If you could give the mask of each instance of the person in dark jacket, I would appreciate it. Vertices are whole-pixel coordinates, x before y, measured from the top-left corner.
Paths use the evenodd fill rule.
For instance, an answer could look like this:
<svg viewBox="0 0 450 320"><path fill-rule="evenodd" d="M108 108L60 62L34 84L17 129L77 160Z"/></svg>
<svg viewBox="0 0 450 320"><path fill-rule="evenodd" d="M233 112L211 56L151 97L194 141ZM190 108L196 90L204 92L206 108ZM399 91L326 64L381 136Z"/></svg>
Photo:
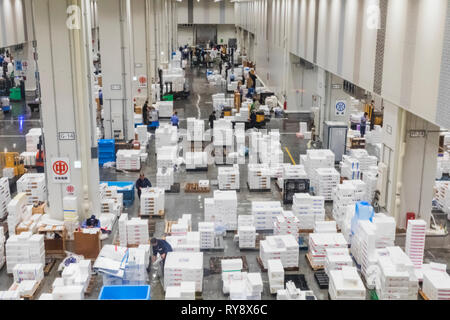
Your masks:
<svg viewBox="0 0 450 320"><path fill-rule="evenodd" d="M148 101L145 101L145 103L143 107L142 106L142 111L143 123L144 125L148 125L149 121L148 120Z"/></svg>
<svg viewBox="0 0 450 320"><path fill-rule="evenodd" d="M139 199L140 199L142 191L142 189L150 187L152 187L151 182L145 177L144 173L140 173L139 179L136 182L136 187Z"/></svg>
<svg viewBox="0 0 450 320"><path fill-rule="evenodd" d="M215 119L216 120L217 120L216 117L216 111L213 111L209 117L209 124L211 129L213 129Z"/></svg>
<svg viewBox="0 0 450 320"><path fill-rule="evenodd" d="M150 243L152 247L152 254L153 252L152 259L152 263L156 262L158 252L160 254L161 260L162 273L164 274L164 268L165 262L167 255L168 252L172 252L173 250L170 244L165 240L160 239L152 238L150 242Z"/></svg>
<svg viewBox="0 0 450 320"><path fill-rule="evenodd" d="M254 128L256 125L256 113L254 110L251 112L250 119L250 128Z"/></svg>

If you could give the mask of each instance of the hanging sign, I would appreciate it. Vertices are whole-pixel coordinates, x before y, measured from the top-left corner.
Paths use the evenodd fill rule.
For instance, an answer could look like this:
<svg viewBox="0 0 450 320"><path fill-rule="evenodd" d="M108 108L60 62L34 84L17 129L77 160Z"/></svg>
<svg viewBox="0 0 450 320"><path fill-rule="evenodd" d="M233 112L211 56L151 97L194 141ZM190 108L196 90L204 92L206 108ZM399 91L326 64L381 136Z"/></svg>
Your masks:
<svg viewBox="0 0 450 320"><path fill-rule="evenodd" d="M70 183L70 172L69 159L67 158L51 158L51 163L52 179L54 183Z"/></svg>

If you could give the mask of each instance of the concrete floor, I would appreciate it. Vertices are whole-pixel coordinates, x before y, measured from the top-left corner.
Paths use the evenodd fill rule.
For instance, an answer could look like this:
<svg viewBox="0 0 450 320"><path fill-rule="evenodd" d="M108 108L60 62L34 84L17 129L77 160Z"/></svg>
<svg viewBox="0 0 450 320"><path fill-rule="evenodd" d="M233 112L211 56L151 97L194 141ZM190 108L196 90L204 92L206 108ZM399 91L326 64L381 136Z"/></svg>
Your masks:
<svg viewBox="0 0 450 320"><path fill-rule="evenodd" d="M204 198L212 196L212 191L208 194L185 194L183 190L184 182L196 182L203 179L217 180L217 166L209 166L208 172L188 172L182 167L176 174L175 180L181 184L181 190L179 194L166 194L166 220L176 220L185 213L191 213L193 229L197 230L198 222L203 220L203 208ZM212 102L211 95L218 92L223 92L224 88L209 86L206 80L205 69L193 69L186 72L191 93L188 99L175 102L175 108L180 118L180 128L186 128L186 117L196 117L200 111L201 119L207 119L212 110ZM222 292L221 274L209 274L209 259L213 256L246 256L250 272L259 272L260 269L256 261L259 251L240 251L237 244L233 240L233 235L229 232L224 240L225 251L221 252L204 252L204 266L203 299L229 299ZM306 152L306 143L294 137L299 128L298 121L308 121L310 115L291 114L285 118L271 120L267 127L269 129L280 129L281 135L281 145L288 148L297 163L300 155ZM39 113L31 114L28 107L18 105L13 107L13 113L0 120L0 135L9 135L13 136L25 134L29 128L40 126L36 120ZM247 169L246 165L240 165L240 177L241 191L237 192L239 203L238 214L249 214L252 200L281 200L281 195L274 184L270 193L249 192L246 187ZM444 263L450 262L450 237L441 237L439 238L427 238L427 248L424 261L432 261ZM314 291L318 299L328 299L328 291L319 289L314 278L314 274L306 262L304 251L300 251L299 266L299 272L293 272L304 274L310 289ZM104 181L136 181L138 173L127 172L117 173L114 169L100 168L100 179ZM144 171L152 183L156 183L156 160L153 136L149 146L149 156ZM5 138L1 137L0 149L6 147L11 148L15 142L17 150L25 150L25 138L15 137ZM152 287L152 299L164 299L164 294L160 281L149 281ZM12 277L6 274L6 267L0 271L0 290L6 290L13 282ZM46 278L41 292L49 292L54 279L58 274L55 267ZM275 299L277 296L269 294L269 289L267 273L262 273L264 286L263 299ZM139 204L137 199L133 205L123 210L131 216L137 216ZM102 285L101 277L97 277L97 284L93 292L87 299L96 299ZM157 220L155 236L162 237L164 230L164 220ZM20 131L20 121L16 120L21 114L26 118ZM403 245L405 237L399 236L397 240L397 245ZM285 151L284 162L289 163L290 159ZM327 203L327 214L331 215L331 205ZM111 236L102 243L111 243L113 236ZM446 217L441 217L443 223L447 223ZM117 230L117 223L113 231L113 235ZM284 209L290 209L289 205Z"/></svg>

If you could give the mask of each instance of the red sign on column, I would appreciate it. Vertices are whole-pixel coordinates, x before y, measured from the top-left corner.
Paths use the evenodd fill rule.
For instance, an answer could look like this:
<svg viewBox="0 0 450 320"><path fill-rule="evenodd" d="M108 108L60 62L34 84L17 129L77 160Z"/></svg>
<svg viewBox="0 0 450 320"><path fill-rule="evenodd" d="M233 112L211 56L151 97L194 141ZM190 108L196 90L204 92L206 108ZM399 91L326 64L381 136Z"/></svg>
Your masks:
<svg viewBox="0 0 450 320"><path fill-rule="evenodd" d="M52 158L52 170L53 182L56 183L70 183L70 172L69 159L67 158Z"/></svg>

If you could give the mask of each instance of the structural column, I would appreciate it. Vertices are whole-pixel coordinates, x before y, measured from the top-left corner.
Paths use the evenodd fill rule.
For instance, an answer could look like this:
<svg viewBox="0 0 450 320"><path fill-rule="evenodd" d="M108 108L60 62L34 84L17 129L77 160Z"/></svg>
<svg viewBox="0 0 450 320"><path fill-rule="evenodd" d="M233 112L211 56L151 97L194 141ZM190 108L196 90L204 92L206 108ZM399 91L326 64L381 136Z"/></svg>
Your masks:
<svg viewBox="0 0 450 320"><path fill-rule="evenodd" d="M95 112L93 92L92 49L90 18L90 0L32 0L33 12L34 35L37 42L37 49L38 57L37 64L40 71L40 82L42 105L42 117L46 158L46 173L50 216L55 219L63 219L63 200L68 186L73 186L78 200L78 211L82 219L92 213L97 214L100 209L98 192L99 174L95 135ZM54 170L60 173L67 168L71 179L62 182L55 178ZM53 166L52 162L59 159L64 162ZM68 164L68 168L63 165Z"/></svg>

